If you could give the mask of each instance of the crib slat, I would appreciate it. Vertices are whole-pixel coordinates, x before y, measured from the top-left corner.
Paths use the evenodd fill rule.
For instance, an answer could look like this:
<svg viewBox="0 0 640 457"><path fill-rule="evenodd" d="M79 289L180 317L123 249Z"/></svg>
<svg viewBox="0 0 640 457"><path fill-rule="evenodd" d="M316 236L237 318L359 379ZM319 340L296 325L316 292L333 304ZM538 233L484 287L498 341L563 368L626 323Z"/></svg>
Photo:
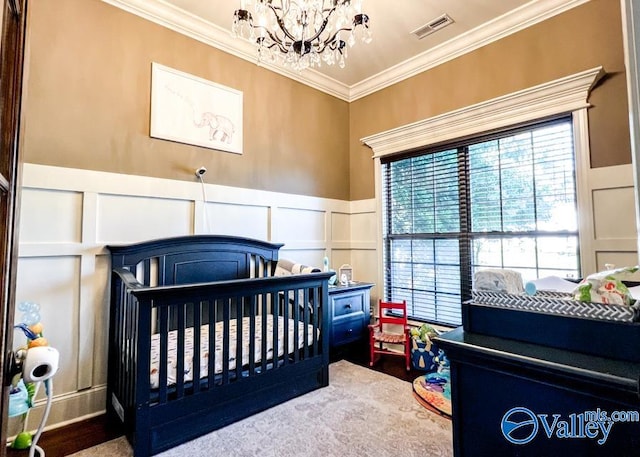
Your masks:
<svg viewBox="0 0 640 457"><path fill-rule="evenodd" d="M159 371L158 375L159 391L159 403L167 403L167 397L168 359L168 306L163 305L159 307L158 313L159 325Z"/></svg>
<svg viewBox="0 0 640 457"><path fill-rule="evenodd" d="M180 303L174 307L177 314L177 344L176 359L177 363L176 370L176 398L182 398L184 394L185 364L185 342L186 338L185 325L185 303Z"/></svg>
<svg viewBox="0 0 640 457"><path fill-rule="evenodd" d="M269 293L268 297L271 303L272 315L271 317L272 321L272 357L273 369L277 369L278 362L277 364L279 352L278 349L278 332L279 328L278 315L278 307L273 293Z"/></svg>
<svg viewBox="0 0 640 457"><path fill-rule="evenodd" d="M236 351L235 358L236 362L235 369L235 378L240 379L242 374L243 364L243 338L243 314L242 297L235 297L236 311Z"/></svg>
<svg viewBox="0 0 640 457"><path fill-rule="evenodd" d="M209 352L207 385L210 390L214 387L214 381L216 358L216 349L215 345L216 331L216 323L215 300L208 300L209 320L209 335L208 348Z"/></svg>
<svg viewBox="0 0 640 457"><path fill-rule="evenodd" d="M290 359L289 354L289 330L290 326L289 317L289 302L290 290L285 289L282 296L282 301L283 305L282 310L282 314L284 323L283 334L284 359L284 364L286 365Z"/></svg>
<svg viewBox="0 0 640 457"><path fill-rule="evenodd" d="M166 257L164 256L160 256L158 257L157 258L157 276L158 286L166 285L165 277L166 265Z"/></svg>
<svg viewBox="0 0 640 457"><path fill-rule="evenodd" d="M248 265L253 265L253 271L254 272L250 273L250 277L254 277L255 278L260 277L260 267L261 257L257 255L252 256L250 254L248 259Z"/></svg>
<svg viewBox="0 0 640 457"><path fill-rule="evenodd" d="M313 334L312 338L313 344L312 356L315 356L319 354L321 349L318 344L319 315L319 292L318 287L314 287L313 290L312 308L313 316Z"/></svg>
<svg viewBox="0 0 640 457"><path fill-rule="evenodd" d="M294 297L294 302L293 309L294 319L293 317L294 323L294 336L293 338L295 343L294 358L294 363L297 363L299 360L300 351L298 350L299 334L300 311L299 294L299 290L295 288Z"/></svg>
<svg viewBox="0 0 640 457"><path fill-rule="evenodd" d="M202 303L198 301L193 304L193 324L194 334L193 332L194 344L193 361L192 365L193 373L193 392L196 393L200 391L200 380L201 376L200 371L200 362L202 358L201 351L201 334L202 318L201 313L202 307Z"/></svg>
<svg viewBox="0 0 640 457"><path fill-rule="evenodd" d="M249 325L249 335L256 335L256 320L257 306L256 295L251 295L250 298ZM256 343L255 338L249 338L249 376L253 376L255 373L255 349Z"/></svg>
<svg viewBox="0 0 640 457"><path fill-rule="evenodd" d="M328 282L323 282L319 288L319 295L320 293L318 309L320 320L321 332L318 343L320 348L321 354L320 354L323 365L327 365L327 369L323 371L323 377L322 382L328 384L329 380L328 368L329 362L329 348L330 340L329 335L330 327L330 309L328 293Z"/></svg>
<svg viewBox="0 0 640 457"><path fill-rule="evenodd" d="M151 285L151 259L147 258L142 262L143 274L143 284L149 286L147 285Z"/></svg>
<svg viewBox="0 0 640 457"><path fill-rule="evenodd" d="M305 287L303 292L304 302L304 314L303 312L304 318L304 334L303 332L304 338L304 352L303 358L305 359L309 358L309 347L308 336L309 314L309 309L308 305L309 301L309 289Z"/></svg>
<svg viewBox="0 0 640 457"><path fill-rule="evenodd" d="M229 299L221 300L223 309L223 339L222 362L223 371L222 374L222 383L226 385L229 383L229 360L230 330L230 308Z"/></svg>
<svg viewBox="0 0 640 457"><path fill-rule="evenodd" d="M261 312L261 362L260 364L263 374L267 367L267 324L268 306L265 294L260 295L262 301Z"/></svg>

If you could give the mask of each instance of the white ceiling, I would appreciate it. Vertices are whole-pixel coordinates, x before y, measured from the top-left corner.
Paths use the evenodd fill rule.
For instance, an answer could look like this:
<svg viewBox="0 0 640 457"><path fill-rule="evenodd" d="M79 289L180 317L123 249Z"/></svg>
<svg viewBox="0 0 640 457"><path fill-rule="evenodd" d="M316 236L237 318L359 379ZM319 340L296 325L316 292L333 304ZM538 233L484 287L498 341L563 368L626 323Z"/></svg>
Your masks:
<svg viewBox="0 0 640 457"><path fill-rule="evenodd" d="M358 43L349 50L345 68L324 65L320 68L299 73L287 69L266 65L272 70L349 101L356 99L484 45L579 5L588 0L363 0L363 11L369 15L373 39L370 44ZM247 41L233 37L230 30L234 11L240 4L240 0L102 0L245 59L257 61L254 46ZM453 23L420 40L410 33L446 13L453 19Z"/></svg>

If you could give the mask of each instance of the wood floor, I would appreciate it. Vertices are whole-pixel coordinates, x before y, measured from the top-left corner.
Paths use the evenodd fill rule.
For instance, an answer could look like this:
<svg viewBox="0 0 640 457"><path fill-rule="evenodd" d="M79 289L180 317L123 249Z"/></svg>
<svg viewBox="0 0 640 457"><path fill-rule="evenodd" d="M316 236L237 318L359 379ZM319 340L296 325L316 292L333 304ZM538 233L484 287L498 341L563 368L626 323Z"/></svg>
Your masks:
<svg viewBox="0 0 640 457"><path fill-rule="evenodd" d="M120 425L107 420L106 415L102 415L85 421L52 430L44 433L38 443L44 450L47 457L57 457L66 456L109 440L122 436L123 432ZM384 356L371 368L406 381L411 382L417 377L424 373L415 370L405 371L404 360L399 357ZM332 355L332 360L345 359L357 364L368 367L367 351L362 348L352 347L341 351ZM20 451L9 448L7 452L7 457L28 457L28 450Z"/></svg>

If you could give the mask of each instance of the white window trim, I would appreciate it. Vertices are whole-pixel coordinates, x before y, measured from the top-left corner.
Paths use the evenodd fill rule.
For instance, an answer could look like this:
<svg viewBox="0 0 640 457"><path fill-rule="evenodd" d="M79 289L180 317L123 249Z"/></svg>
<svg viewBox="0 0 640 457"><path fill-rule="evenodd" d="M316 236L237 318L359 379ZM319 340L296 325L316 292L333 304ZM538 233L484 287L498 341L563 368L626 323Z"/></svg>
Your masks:
<svg viewBox="0 0 640 457"><path fill-rule="evenodd" d="M574 143L576 160L576 184L581 261L582 272L596 271L596 260L594 252L594 224L592 215L592 197L587 180L590 167L590 154L587 109L591 106L588 102L590 91L605 74L601 66L582 72L476 104L362 138L362 142L373 150L375 174L375 194L377 213L377 246L379 266L383 261L383 250L381 158L418 148L422 148L468 136L560 114L571 113L573 118ZM384 284L384 270L379 268L378 284Z"/></svg>

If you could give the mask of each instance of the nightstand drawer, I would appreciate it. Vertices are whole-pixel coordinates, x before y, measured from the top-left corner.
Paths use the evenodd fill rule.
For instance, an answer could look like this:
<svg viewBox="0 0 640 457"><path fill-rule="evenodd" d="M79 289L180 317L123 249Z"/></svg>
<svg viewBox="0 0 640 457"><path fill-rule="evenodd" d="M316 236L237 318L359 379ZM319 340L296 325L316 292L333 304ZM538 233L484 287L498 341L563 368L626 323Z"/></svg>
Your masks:
<svg viewBox="0 0 640 457"><path fill-rule="evenodd" d="M368 325L370 321L370 290L373 285L372 283L355 282L347 286L337 286L329 288L330 322L330 345L332 349L347 344L366 340L368 333Z"/></svg>
<svg viewBox="0 0 640 457"><path fill-rule="evenodd" d="M365 295L361 290L356 293L333 298L333 316L337 317L358 312L363 312L364 308L364 301Z"/></svg>
<svg viewBox="0 0 640 457"><path fill-rule="evenodd" d="M338 320L333 322L331 344L332 346L349 343L360 339L363 337L363 333L366 327L364 325L364 313L360 313L352 318Z"/></svg>

